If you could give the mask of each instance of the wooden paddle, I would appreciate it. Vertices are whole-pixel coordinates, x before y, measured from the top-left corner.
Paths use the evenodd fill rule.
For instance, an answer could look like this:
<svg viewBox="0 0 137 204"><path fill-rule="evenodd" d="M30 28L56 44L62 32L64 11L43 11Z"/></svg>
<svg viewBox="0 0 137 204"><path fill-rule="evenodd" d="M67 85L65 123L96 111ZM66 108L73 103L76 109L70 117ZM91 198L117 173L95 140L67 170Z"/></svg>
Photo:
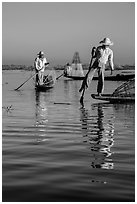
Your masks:
<svg viewBox="0 0 137 204"><path fill-rule="evenodd" d="M56 80L57 80L65 74L63 72L61 75L56 78Z"/></svg>
<svg viewBox="0 0 137 204"><path fill-rule="evenodd" d="M15 89L14 90L16 91L21 87L32 78L39 73L35 73L35 74L31 76L23 83L18 87ZM45 65L48 65L50 63L45 63ZM41 70L40 68L39 72ZM43 68L42 67L42 69L43 69Z"/></svg>
<svg viewBox="0 0 137 204"><path fill-rule="evenodd" d="M39 73L36 73L30 77L23 83L18 87L15 89L14 90L16 91L21 87L28 81L32 78L37 74Z"/></svg>
<svg viewBox="0 0 137 204"><path fill-rule="evenodd" d="M86 87L87 83L86 85L87 81L88 73L90 72L93 59L95 54L95 49L97 48L93 47L92 49L91 56L92 54L89 66L89 69L84 79L83 80L81 87L79 91L80 92L82 92L82 94L80 98L80 102L82 105L83 107L84 92L85 94Z"/></svg>

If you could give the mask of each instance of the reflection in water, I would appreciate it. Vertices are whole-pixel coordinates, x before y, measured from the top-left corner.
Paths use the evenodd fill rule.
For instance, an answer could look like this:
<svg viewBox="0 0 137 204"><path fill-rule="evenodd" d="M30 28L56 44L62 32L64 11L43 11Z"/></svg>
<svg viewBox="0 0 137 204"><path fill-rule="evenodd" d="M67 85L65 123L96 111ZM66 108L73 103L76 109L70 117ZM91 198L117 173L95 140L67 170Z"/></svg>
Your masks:
<svg viewBox="0 0 137 204"><path fill-rule="evenodd" d="M35 92L36 94L36 122L35 126L37 127L37 142L41 142L47 140L46 135L46 126L48 122L48 112L45 99L45 92L41 92L37 91Z"/></svg>
<svg viewBox="0 0 137 204"><path fill-rule="evenodd" d="M76 108L79 107L79 90L78 92L79 88L79 83L78 85L77 81L73 80L64 80L64 93L65 97L74 102L74 105Z"/></svg>
<svg viewBox="0 0 137 204"><path fill-rule="evenodd" d="M116 118L121 120L121 117L123 120L127 120L127 118L130 118L134 120L135 118L135 103L126 103L128 104L124 103L126 104L113 104L114 109L116 117L117 115L118 117ZM135 124L134 122L133 120L133 124Z"/></svg>
<svg viewBox="0 0 137 204"><path fill-rule="evenodd" d="M64 92L67 96L69 93L70 89L70 85L69 81L65 80L64 81Z"/></svg>
<svg viewBox="0 0 137 204"><path fill-rule="evenodd" d="M86 136L89 144L90 144L90 148L92 153L93 160L91 165L93 169L94 168L98 168L113 169L114 167L114 165L111 156L112 155L111 148L113 146L114 142L113 135L114 135L114 131L113 118L107 118L107 116L104 116L104 114L102 104L98 104L96 108L97 108L97 114L94 116L90 116L88 112L88 111L83 108L81 110L82 131L82 132L84 139Z"/></svg>

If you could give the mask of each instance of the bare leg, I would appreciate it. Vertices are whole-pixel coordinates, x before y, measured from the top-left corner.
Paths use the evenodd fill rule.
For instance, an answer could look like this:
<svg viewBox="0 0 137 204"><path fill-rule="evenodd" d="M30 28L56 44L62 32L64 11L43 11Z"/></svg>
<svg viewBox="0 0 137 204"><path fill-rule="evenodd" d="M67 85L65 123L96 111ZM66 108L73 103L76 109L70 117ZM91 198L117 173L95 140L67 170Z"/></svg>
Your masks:
<svg viewBox="0 0 137 204"><path fill-rule="evenodd" d="M80 103L83 105L84 94L87 87L86 86L86 82L88 87L89 87L89 85L91 82L93 78L94 74L96 70L95 68L91 70L88 76L88 78L85 82L83 79L83 82L79 91L80 92L82 92L80 99ZM88 79L88 83L87 81Z"/></svg>
<svg viewBox="0 0 137 204"><path fill-rule="evenodd" d="M104 89L104 66L100 68L99 67L98 74L98 79L97 92L99 96L103 91Z"/></svg>
<svg viewBox="0 0 137 204"><path fill-rule="evenodd" d="M82 83L81 88L79 90L80 93L84 88L85 90L86 86L85 87L86 83L87 83L88 87L93 78L94 74L96 70L94 67L93 69L91 69L90 73L88 75L88 82L87 82L87 78L85 82L85 77Z"/></svg>

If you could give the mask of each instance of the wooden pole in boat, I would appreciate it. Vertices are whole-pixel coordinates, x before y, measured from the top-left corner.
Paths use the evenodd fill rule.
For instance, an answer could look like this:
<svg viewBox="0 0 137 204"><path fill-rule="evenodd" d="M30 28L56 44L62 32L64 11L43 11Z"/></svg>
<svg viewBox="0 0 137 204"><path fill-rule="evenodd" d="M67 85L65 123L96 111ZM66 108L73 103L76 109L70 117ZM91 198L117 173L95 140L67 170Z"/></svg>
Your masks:
<svg viewBox="0 0 137 204"><path fill-rule="evenodd" d="M63 72L61 75L56 78L56 80L57 80L65 74Z"/></svg>
<svg viewBox="0 0 137 204"><path fill-rule="evenodd" d="M20 87L21 87L32 78L39 73L36 73L30 77L23 83L18 87L15 89L13 89L17 91ZM45 63L45 65L48 65L50 63ZM41 70L42 69L38 70L41 71Z"/></svg>

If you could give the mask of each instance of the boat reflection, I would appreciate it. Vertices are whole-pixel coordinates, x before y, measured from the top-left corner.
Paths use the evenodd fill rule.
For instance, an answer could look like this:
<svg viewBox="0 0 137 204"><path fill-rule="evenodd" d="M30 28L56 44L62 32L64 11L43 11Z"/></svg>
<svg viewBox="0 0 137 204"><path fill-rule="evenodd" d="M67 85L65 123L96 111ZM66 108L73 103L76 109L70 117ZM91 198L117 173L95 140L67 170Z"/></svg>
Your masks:
<svg viewBox="0 0 137 204"><path fill-rule="evenodd" d="M74 102L74 106L75 104L76 108L79 107L79 93L78 89L79 91L79 86L80 86L78 82L79 81L72 80L74 81L64 80L64 90L65 98L69 100L70 102L70 100Z"/></svg>
<svg viewBox="0 0 137 204"><path fill-rule="evenodd" d="M64 80L63 83L64 87L64 91L65 97L69 97L67 96L71 97L69 96L71 88L70 86L72 85L68 82L70 81Z"/></svg>
<svg viewBox="0 0 137 204"><path fill-rule="evenodd" d="M82 129L82 133L85 141L85 138L90 146L90 147L92 159L91 164L92 168L97 168L112 169L114 168L114 164L113 161L111 157L112 156L112 152L111 147L113 146L114 142L114 137L113 139L114 133L114 128L113 115L112 115L108 117L104 115L103 106L103 104L98 104L95 106L93 111L95 115L89 115L89 111L84 109L85 108L81 108L81 115Z"/></svg>

